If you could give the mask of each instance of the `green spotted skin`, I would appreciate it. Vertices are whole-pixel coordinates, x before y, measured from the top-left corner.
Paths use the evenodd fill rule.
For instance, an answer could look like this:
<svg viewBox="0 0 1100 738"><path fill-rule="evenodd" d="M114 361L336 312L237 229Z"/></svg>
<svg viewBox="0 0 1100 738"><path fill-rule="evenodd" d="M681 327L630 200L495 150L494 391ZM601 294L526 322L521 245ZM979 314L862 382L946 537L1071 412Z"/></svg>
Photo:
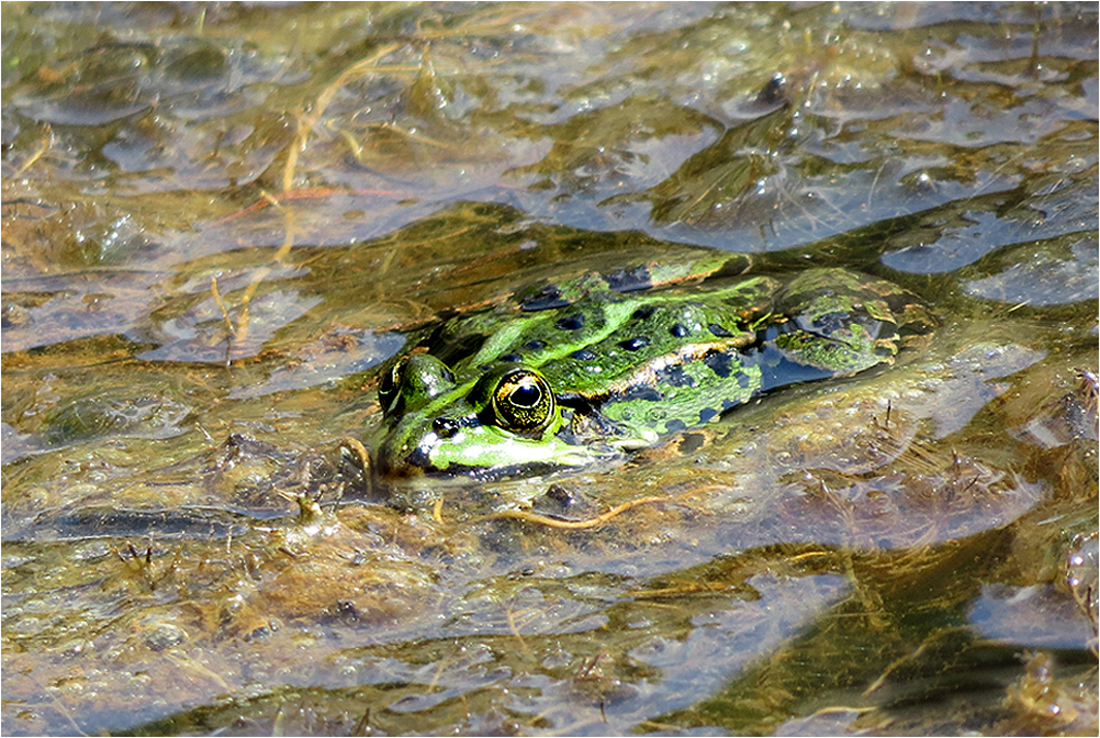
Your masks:
<svg viewBox="0 0 1100 738"><path fill-rule="evenodd" d="M587 465L657 443L663 436L707 423L762 392L790 383L853 374L894 359L903 332L925 332L931 321L910 294L885 281L838 269L812 269L791 276L713 277L693 286L660 287L698 274L722 273L718 261L661 269L650 267L607 275L590 275L521 291L511 303L483 313L452 319L417 351L388 368L378 392L384 419L373 441L376 469L384 476L461 475L490 478Z"/></svg>

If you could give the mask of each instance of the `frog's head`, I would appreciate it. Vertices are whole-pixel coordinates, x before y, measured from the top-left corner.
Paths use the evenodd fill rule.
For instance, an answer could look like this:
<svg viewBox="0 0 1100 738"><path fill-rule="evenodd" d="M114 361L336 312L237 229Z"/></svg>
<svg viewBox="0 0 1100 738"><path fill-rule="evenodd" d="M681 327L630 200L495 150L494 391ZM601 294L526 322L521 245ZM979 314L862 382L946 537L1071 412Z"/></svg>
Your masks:
<svg viewBox="0 0 1100 738"><path fill-rule="evenodd" d="M539 371L521 364L507 364L491 369L472 381L460 382L442 361L428 354L412 354L396 364L384 376L378 391L384 417L375 447L377 469L383 475L400 477L421 474L501 476L514 471L583 465L597 458L591 449L576 443L569 432L562 433L568 422L553 389Z"/></svg>

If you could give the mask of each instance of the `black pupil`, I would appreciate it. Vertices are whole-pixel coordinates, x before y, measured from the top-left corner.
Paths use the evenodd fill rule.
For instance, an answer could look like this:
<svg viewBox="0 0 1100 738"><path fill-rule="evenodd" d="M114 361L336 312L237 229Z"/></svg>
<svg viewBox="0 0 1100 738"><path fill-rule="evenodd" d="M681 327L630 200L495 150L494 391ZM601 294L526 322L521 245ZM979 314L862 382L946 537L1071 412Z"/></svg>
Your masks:
<svg viewBox="0 0 1100 738"><path fill-rule="evenodd" d="M510 399L513 404L523 407L534 407L540 400L542 395L541 391L537 386L529 385L523 385L514 389L510 395Z"/></svg>

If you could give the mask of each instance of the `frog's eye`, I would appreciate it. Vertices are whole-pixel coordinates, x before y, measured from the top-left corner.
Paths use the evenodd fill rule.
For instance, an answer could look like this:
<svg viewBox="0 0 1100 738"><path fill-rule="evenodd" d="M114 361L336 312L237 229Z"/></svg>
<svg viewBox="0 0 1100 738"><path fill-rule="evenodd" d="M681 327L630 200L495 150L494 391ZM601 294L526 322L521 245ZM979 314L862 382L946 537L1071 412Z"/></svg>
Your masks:
<svg viewBox="0 0 1100 738"><path fill-rule="evenodd" d="M438 358L425 354L413 354L403 359L392 367L381 379L378 390L378 398L386 417L396 417L420 408L433 398L454 385L454 375Z"/></svg>
<svg viewBox="0 0 1100 738"><path fill-rule="evenodd" d="M556 407L553 392L544 378L536 372L526 369L518 369L502 376L492 395L492 407L499 425L506 430L523 433L537 432L546 428L552 420Z"/></svg>

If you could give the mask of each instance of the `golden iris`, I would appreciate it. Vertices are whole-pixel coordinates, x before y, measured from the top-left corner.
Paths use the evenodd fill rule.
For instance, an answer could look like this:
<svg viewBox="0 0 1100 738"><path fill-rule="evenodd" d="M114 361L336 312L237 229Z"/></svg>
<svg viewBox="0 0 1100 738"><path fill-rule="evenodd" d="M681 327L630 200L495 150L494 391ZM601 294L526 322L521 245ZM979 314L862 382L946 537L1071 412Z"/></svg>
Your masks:
<svg viewBox="0 0 1100 738"><path fill-rule="evenodd" d="M541 431L549 425L556 407L554 396L546 380L539 373L526 369L517 369L502 377L492 395L492 403L494 414L500 426L510 431L531 433Z"/></svg>

